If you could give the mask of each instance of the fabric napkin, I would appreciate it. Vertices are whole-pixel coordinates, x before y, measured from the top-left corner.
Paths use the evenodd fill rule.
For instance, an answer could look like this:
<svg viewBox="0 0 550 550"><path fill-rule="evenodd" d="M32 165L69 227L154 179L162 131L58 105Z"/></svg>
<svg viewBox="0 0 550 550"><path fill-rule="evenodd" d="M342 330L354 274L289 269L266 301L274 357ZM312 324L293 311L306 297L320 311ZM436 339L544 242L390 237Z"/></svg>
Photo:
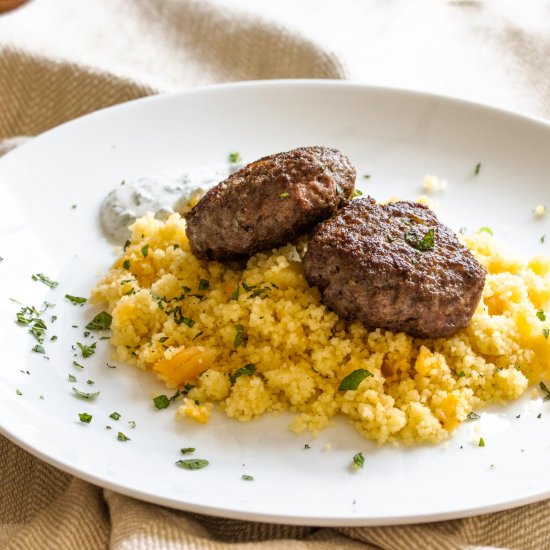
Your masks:
<svg viewBox="0 0 550 550"><path fill-rule="evenodd" d="M507 0L493 1L460 0L423 2L360 0L277 0L202 0L36 0L0 18L0 139L34 135L87 112L146 95L218 82L271 78L347 78L376 84L423 89L484 102L550 118L550 2L539 0L523 4ZM64 549L159 549L164 548L245 549L440 549L493 548L541 549L550 547L550 500L503 512L431 524L386 527L318 528L244 522L176 511L136 500L86 483L54 468L0 437L0 547L7 549L41 548ZM6 149L22 141L3 141Z"/></svg>

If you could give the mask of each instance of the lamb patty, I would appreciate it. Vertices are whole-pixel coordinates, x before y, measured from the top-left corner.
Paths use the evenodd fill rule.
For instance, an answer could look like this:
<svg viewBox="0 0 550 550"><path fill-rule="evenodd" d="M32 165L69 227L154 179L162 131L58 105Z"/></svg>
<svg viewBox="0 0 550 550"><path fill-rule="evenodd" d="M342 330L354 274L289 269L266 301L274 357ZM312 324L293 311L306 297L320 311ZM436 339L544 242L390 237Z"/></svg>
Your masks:
<svg viewBox="0 0 550 550"><path fill-rule="evenodd" d="M371 197L347 202L334 216L317 227L310 238L303 262L304 273L309 283L320 288L323 302L344 319L358 320L370 327L385 328L396 332L402 331L416 337L429 338L446 337L467 326L479 302L484 285L486 270L458 240L454 232L438 221L434 213L423 205L408 201L394 202L379 206Z"/></svg>
<svg viewBox="0 0 550 550"><path fill-rule="evenodd" d="M355 171L348 158L336 149L315 146L300 148L262 158L246 166L207 192L194 208L185 215L191 250L196 257L219 260L228 260L248 257L259 251L281 246L310 230L313 226L329 217L354 191Z"/></svg>

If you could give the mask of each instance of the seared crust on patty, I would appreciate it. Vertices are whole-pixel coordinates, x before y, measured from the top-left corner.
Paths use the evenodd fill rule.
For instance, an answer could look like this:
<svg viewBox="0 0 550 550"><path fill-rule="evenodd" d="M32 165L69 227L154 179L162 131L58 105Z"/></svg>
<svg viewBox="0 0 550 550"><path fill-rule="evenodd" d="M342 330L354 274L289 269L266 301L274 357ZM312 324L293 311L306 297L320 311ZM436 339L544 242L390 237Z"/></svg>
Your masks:
<svg viewBox="0 0 550 550"><path fill-rule="evenodd" d="M367 326L405 332L417 337L435 338L448 336L467 326L479 302L485 281L486 270L458 240L454 232L438 221L434 213L423 205L408 201L394 202L379 206L371 197L348 202L334 216L317 227L310 239L303 263L304 273L309 283L320 288L323 302L344 319L359 320Z"/></svg>
<svg viewBox="0 0 550 550"><path fill-rule="evenodd" d="M193 254L198 257L219 260L246 258L259 251L278 247L308 232L313 226L331 216L354 191L355 171L348 158L336 149L316 146L300 148L262 158L246 166L206 193L196 206L186 214L187 234Z"/></svg>

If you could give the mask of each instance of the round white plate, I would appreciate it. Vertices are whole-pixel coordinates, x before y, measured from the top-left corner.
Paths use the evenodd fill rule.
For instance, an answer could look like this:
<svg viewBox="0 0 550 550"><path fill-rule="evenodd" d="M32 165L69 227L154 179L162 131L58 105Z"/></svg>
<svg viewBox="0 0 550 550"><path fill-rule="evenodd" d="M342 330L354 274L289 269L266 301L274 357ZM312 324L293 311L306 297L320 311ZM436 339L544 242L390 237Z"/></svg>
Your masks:
<svg viewBox="0 0 550 550"><path fill-rule="evenodd" d="M244 424L216 415L207 426L173 420L174 407L158 412L150 398L166 391L152 375L124 365L108 369L108 340L98 342L96 355L77 360L85 370L73 368L73 344L85 341L82 328L95 312L88 306L75 306L63 299L65 294L88 296L90 289L115 258L115 248L103 238L98 221L99 206L106 193L123 179L224 163L230 150L238 150L246 161L298 146L318 144L337 147L348 154L357 168L359 187L379 200L392 196L414 199L421 194L424 175L434 174L449 181L447 191L436 196L440 218L453 228L491 226L497 239L524 256L550 251L549 218L536 219L532 211L537 204L550 204L550 127L547 123L478 105L430 95L335 82L278 81L227 85L140 100L92 114L43 134L0 160L0 255L4 258L0 265L0 432L27 450L66 471L97 484L145 500L181 509L235 518L312 525L376 525L441 520L503 509L550 497L550 402L532 397L484 412L480 421L464 424L446 444L410 448L388 446L380 448L365 440L341 418L317 437L297 436L286 429L291 415L269 416ZM30 351L35 342L26 329L13 322L20 306L8 298L39 307L45 300L57 304L43 316L57 341L45 343L47 359ZM196 447L195 457L208 459L211 466L199 471L185 471L174 465L181 447ZM75 398L70 387L102 392L97 400L88 402ZM54 291L30 277L41 272L60 282ZM354 472L349 466L355 453L365 452L365 469ZM90 425L78 422L81 411L94 415ZM122 431L131 441L117 441L117 431ZM115 410L123 416L117 422L108 417ZM254 475L254 481L242 481L242 474ZM68 381L69 372L79 379L75 385ZM482 435L487 446L476 445Z"/></svg>

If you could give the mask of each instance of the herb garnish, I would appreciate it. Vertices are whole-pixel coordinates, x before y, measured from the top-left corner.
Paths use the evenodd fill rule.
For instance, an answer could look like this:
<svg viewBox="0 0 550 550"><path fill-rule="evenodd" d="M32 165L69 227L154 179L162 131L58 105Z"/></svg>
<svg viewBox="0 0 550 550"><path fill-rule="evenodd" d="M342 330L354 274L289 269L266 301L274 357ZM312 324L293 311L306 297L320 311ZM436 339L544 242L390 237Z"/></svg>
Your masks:
<svg viewBox="0 0 550 550"><path fill-rule="evenodd" d="M484 232L489 233L487 234L493 235L493 231L488 227L480 227L477 232L478 234Z"/></svg>
<svg viewBox="0 0 550 550"><path fill-rule="evenodd" d="M130 441L131 439L121 432L119 431L117 436L117 440L125 442L126 441Z"/></svg>
<svg viewBox="0 0 550 550"><path fill-rule="evenodd" d="M97 343L95 342L89 346L81 343L77 341L77 346L80 348L83 358L85 358L89 357L95 353L95 349Z"/></svg>
<svg viewBox="0 0 550 550"><path fill-rule="evenodd" d="M173 314L174 320L178 325L182 323L191 328L195 325L196 321L182 314L181 306L177 305L173 310L166 312L169 314Z"/></svg>
<svg viewBox="0 0 550 550"><path fill-rule="evenodd" d="M200 291L207 290L211 287L210 286L209 280L201 279L200 280L198 286L198 290Z"/></svg>
<svg viewBox="0 0 550 550"><path fill-rule="evenodd" d="M70 374L68 376L68 381L72 383L73 383L77 382L77 378L74 375Z"/></svg>
<svg viewBox="0 0 550 550"><path fill-rule="evenodd" d="M238 377L245 375L251 376L256 370L256 368L254 364L249 363L239 369L229 376L230 382L234 385Z"/></svg>
<svg viewBox="0 0 550 550"><path fill-rule="evenodd" d="M364 466L364 456L362 452L358 452L360 453L355 454L353 458L353 462L355 467L359 468L363 468Z"/></svg>
<svg viewBox="0 0 550 550"><path fill-rule="evenodd" d="M57 287L59 283L53 280L41 273L37 273L39 274L34 274L31 276L32 280L37 281L39 281L51 288L53 288Z"/></svg>
<svg viewBox="0 0 550 550"><path fill-rule="evenodd" d="M93 318L85 327L86 329L91 330L106 330L110 328L112 321L112 317L108 312L102 311Z"/></svg>
<svg viewBox="0 0 550 550"><path fill-rule="evenodd" d="M144 258L146 258L148 254L149 246L149 244L145 244L141 249L141 252Z"/></svg>
<svg viewBox="0 0 550 550"><path fill-rule="evenodd" d="M79 413L79 416L80 422L89 424L90 423L92 419L92 415L91 415L87 413Z"/></svg>
<svg viewBox="0 0 550 550"><path fill-rule="evenodd" d="M178 460L175 464L180 467L187 470L198 470L204 468L209 465L208 460L202 459L188 459L184 460Z"/></svg>
<svg viewBox="0 0 550 550"><path fill-rule="evenodd" d="M238 300L239 295L240 291L240 287L238 283L236 289L231 295L231 299L234 300Z"/></svg>
<svg viewBox="0 0 550 550"><path fill-rule="evenodd" d="M465 372L463 370L458 373L457 374L457 379L459 379L465 376Z"/></svg>
<svg viewBox="0 0 550 550"><path fill-rule="evenodd" d="M80 369L84 369L84 366L75 361L72 362L73 366Z"/></svg>
<svg viewBox="0 0 550 550"><path fill-rule="evenodd" d="M38 344L32 348L33 353L34 352L39 353L45 353L45 350L43 346Z"/></svg>
<svg viewBox="0 0 550 550"><path fill-rule="evenodd" d="M480 419L480 415L472 411L473 412L468 413L467 418L468 420L473 421Z"/></svg>
<svg viewBox="0 0 550 550"><path fill-rule="evenodd" d="M366 179L370 179L371 175L369 174L365 174L362 176Z"/></svg>
<svg viewBox="0 0 550 550"><path fill-rule="evenodd" d="M228 156L228 159L229 163L233 164L237 163L241 161L241 157L239 152L233 151L231 151Z"/></svg>
<svg viewBox="0 0 550 550"><path fill-rule="evenodd" d="M539 320L543 322L546 321L546 315L544 311L542 310L538 310L540 311L537 311L536 315Z"/></svg>
<svg viewBox="0 0 550 550"><path fill-rule="evenodd" d="M66 293L65 298L74 304L84 304L87 300L86 298L74 296L67 294Z"/></svg>
<svg viewBox="0 0 550 550"><path fill-rule="evenodd" d="M196 449L191 447L187 447L189 448L181 448L180 451L183 454L187 454L195 452Z"/></svg>
<svg viewBox="0 0 550 550"><path fill-rule="evenodd" d="M353 197L356 198L354 197L359 197L363 195L362 191L359 189L355 189L354 192Z"/></svg>
<svg viewBox="0 0 550 550"><path fill-rule="evenodd" d="M130 428L134 429L136 426L136 422L133 420L129 421L128 423L130 427Z"/></svg>
<svg viewBox="0 0 550 550"><path fill-rule="evenodd" d="M126 251L129 246L130 246L131 242L128 238L128 241L127 239L124 245L123 250Z"/></svg>
<svg viewBox="0 0 550 550"><path fill-rule="evenodd" d="M361 382L366 378L374 375L366 369L357 369L352 372L343 379L340 383L338 389L340 391L357 390Z"/></svg>
<svg viewBox="0 0 550 550"><path fill-rule="evenodd" d="M16 393L18 396L22 396L23 395L21 391L18 389L16 389Z"/></svg>
<svg viewBox="0 0 550 550"><path fill-rule="evenodd" d="M167 408L170 404L170 402L169 398L165 395L160 395L152 399L156 408L160 410L163 409Z"/></svg>
<svg viewBox="0 0 550 550"><path fill-rule="evenodd" d="M91 400L95 399L99 396L100 392L89 393L83 392L79 390L75 387L72 387L73 392L77 395L75 396L85 399L87 399Z"/></svg>
<svg viewBox="0 0 550 550"><path fill-rule="evenodd" d="M234 347L237 348L242 344L246 336L245 337L244 327L241 325L235 325L236 333L236 335L234 339Z"/></svg>
<svg viewBox="0 0 550 550"><path fill-rule="evenodd" d="M410 231L405 233L404 241L412 247L421 252L429 251L434 249L435 245L435 233L434 228L430 228L422 238L418 240L418 236L414 232Z"/></svg>
<svg viewBox="0 0 550 550"><path fill-rule="evenodd" d="M483 437L480 437L478 445L480 447L485 447L485 443Z"/></svg>
<svg viewBox="0 0 550 550"><path fill-rule="evenodd" d="M244 474L242 476L242 480L249 481L253 481L254 479L254 477L250 475Z"/></svg>
<svg viewBox="0 0 550 550"><path fill-rule="evenodd" d="M283 193L282 192L279 196L280 201L281 200L284 200L288 198L291 195L287 192Z"/></svg>
<svg viewBox="0 0 550 550"><path fill-rule="evenodd" d="M122 266L124 269L129 270L130 268L131 263L129 259L125 259L122 265Z"/></svg>
<svg viewBox="0 0 550 550"><path fill-rule="evenodd" d="M312 448L311 447L309 444L305 444L304 446L304 450L308 450Z"/></svg>
<svg viewBox="0 0 550 550"><path fill-rule="evenodd" d="M476 174L474 175L479 175L481 167L481 164L482 163L478 162L475 167L474 173Z"/></svg>
<svg viewBox="0 0 550 550"><path fill-rule="evenodd" d="M541 389L545 394L543 400L546 401L550 400L550 391L544 383L544 382L541 381L539 385Z"/></svg>
<svg viewBox="0 0 550 550"><path fill-rule="evenodd" d="M115 420L119 420L121 417L120 413L119 413L115 411L109 415L109 417Z"/></svg>
<svg viewBox="0 0 550 550"><path fill-rule="evenodd" d="M550 329L548 328L544 328L542 332L545 339L548 340L550 333Z"/></svg>

